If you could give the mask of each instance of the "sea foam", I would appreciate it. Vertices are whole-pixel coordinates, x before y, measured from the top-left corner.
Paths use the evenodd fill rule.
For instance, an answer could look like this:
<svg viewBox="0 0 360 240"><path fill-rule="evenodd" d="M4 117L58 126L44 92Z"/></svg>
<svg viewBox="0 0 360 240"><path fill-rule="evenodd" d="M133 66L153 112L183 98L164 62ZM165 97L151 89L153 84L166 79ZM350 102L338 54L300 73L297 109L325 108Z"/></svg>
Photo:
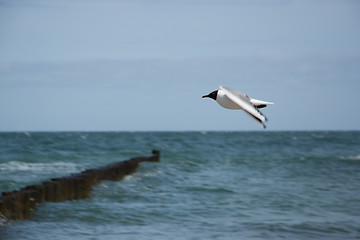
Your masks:
<svg viewBox="0 0 360 240"><path fill-rule="evenodd" d="M0 163L0 171L7 171L14 172L21 171L42 172L53 172L58 171L69 172L73 172L79 170L80 166L74 163L64 162L41 163L31 163L16 161L9 161L11 162L4 163Z"/></svg>

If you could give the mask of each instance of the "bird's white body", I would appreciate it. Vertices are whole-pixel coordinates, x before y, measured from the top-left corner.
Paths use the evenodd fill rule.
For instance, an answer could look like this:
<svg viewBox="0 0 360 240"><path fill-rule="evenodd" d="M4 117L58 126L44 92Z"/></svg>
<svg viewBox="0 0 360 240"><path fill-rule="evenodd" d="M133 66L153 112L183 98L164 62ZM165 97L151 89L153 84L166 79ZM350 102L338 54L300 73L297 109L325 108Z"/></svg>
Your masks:
<svg viewBox="0 0 360 240"><path fill-rule="evenodd" d="M242 109L242 107L227 97L226 93L223 90L219 89L217 95L216 102L221 106L228 109Z"/></svg>
<svg viewBox="0 0 360 240"><path fill-rule="evenodd" d="M220 86L220 89L210 94L202 97L210 97L214 99L221 106L227 109L234 109L243 110L251 117L255 120L264 128L265 128L264 122L267 121L266 117L257 109L260 108L265 107L269 104L273 104L272 102L268 102L260 100L250 98L250 97L240 92L230 88L222 86Z"/></svg>
<svg viewBox="0 0 360 240"><path fill-rule="evenodd" d="M223 108L238 110L242 110L242 108L241 106L230 99L229 98L224 91L225 90L220 89L217 94L217 98L216 100L220 106L225 107ZM274 103L270 102L264 101L251 98L248 96L244 94L244 95L250 102L250 103L254 105L254 107L265 106ZM220 86L223 88L225 87Z"/></svg>

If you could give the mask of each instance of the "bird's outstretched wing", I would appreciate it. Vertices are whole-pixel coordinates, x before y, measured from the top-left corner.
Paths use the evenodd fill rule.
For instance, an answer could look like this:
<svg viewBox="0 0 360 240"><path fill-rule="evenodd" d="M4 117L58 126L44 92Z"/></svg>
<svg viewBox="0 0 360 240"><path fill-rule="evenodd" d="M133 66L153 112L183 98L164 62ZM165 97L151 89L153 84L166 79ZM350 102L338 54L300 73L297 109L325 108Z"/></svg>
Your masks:
<svg viewBox="0 0 360 240"><path fill-rule="evenodd" d="M270 104L274 104L274 103L261 100L259 100L251 98L250 101L254 106L254 107L258 108L262 108L265 107Z"/></svg>
<svg viewBox="0 0 360 240"><path fill-rule="evenodd" d="M254 106L250 101L250 98L244 94L240 92L230 88L222 86L220 86L220 89L223 90L227 97L231 100L237 104L250 116L256 121L264 128L266 128L266 127L263 122L267 120L265 116L257 109Z"/></svg>

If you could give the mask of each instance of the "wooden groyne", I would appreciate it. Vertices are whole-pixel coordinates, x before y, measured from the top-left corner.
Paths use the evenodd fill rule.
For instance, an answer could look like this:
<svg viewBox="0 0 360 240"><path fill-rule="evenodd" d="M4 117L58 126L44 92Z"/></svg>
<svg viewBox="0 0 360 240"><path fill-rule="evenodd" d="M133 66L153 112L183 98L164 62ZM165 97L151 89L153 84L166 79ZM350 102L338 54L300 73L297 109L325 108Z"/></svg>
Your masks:
<svg viewBox="0 0 360 240"><path fill-rule="evenodd" d="M19 220L27 218L35 208L37 204L45 202L57 202L87 198L88 198L92 190L93 186L104 180L120 180L125 176L135 172L140 162L148 161L153 162L158 162L160 159L160 152L153 149L152 155L132 158L126 161L119 162L97 168L90 169L66 177L54 178L41 184L28 186L17 191L7 192L3 192L0 198L0 222L6 220Z"/></svg>

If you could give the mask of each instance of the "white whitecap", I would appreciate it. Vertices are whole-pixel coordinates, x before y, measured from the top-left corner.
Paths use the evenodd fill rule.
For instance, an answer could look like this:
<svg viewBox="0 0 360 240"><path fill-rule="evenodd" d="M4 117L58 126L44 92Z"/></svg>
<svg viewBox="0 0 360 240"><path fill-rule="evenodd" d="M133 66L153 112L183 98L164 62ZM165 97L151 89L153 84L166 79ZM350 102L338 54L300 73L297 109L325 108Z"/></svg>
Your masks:
<svg viewBox="0 0 360 240"><path fill-rule="evenodd" d="M28 132L24 132L25 135L30 138L31 136L32 135Z"/></svg>
<svg viewBox="0 0 360 240"><path fill-rule="evenodd" d="M126 175L123 179L123 181L130 181L134 178L133 175Z"/></svg>
<svg viewBox="0 0 360 240"><path fill-rule="evenodd" d="M125 176L123 180L126 181L139 181L145 178L153 177L157 176L160 172L161 171L151 171L147 172L137 172L134 174Z"/></svg>
<svg viewBox="0 0 360 240"><path fill-rule="evenodd" d="M75 163L63 162L41 163L31 163L16 161L9 161L11 162L4 163L0 163L0 171L21 171L42 172L55 172L59 171L68 172L73 172L79 170L79 166Z"/></svg>
<svg viewBox="0 0 360 240"><path fill-rule="evenodd" d="M7 219L4 215L0 213L0 226L2 226L6 224L8 220Z"/></svg>
<svg viewBox="0 0 360 240"><path fill-rule="evenodd" d="M345 156L340 157L341 159L346 160L360 160L360 154L358 155L349 156L345 157Z"/></svg>

